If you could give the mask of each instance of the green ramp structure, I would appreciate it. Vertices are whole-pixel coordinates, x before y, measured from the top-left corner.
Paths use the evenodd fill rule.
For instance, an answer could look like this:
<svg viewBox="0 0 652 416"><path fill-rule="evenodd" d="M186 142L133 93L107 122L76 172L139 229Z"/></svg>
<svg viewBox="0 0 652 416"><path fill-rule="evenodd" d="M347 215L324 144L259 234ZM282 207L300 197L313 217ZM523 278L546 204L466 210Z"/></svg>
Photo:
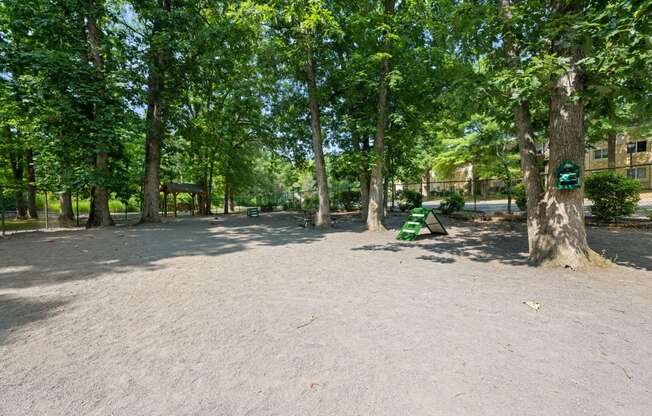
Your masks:
<svg viewBox="0 0 652 416"><path fill-rule="evenodd" d="M399 232L397 239L407 241L413 241L420 235L424 229L428 230L430 234L434 234L447 235L448 233L433 209L423 208L413 208L408 219Z"/></svg>

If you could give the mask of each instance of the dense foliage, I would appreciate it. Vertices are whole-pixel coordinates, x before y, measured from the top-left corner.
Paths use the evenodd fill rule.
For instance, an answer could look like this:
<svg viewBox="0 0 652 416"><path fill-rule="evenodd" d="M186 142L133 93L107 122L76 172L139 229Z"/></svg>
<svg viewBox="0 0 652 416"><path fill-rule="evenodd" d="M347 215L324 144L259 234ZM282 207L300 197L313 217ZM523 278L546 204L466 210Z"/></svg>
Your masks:
<svg viewBox="0 0 652 416"><path fill-rule="evenodd" d="M89 225L107 225L108 197L145 206L143 220L155 221L158 214L158 187L165 182L193 182L204 188L206 197L198 203L204 214L218 206L225 210L262 194L286 206L298 206L295 195L317 195L316 209L361 207L363 218L371 205L377 222L395 182L419 182L424 178L443 178L457 169L470 166L473 179L499 178L508 192L523 174L523 125L533 145L546 149L558 109L552 108L555 80L575 70L584 84L569 99L582 105L583 123L578 127L590 142L612 139L617 132L642 137L650 132L652 2L580 1L324 0L206 0L6 0L0 3L0 184L18 187L8 195L19 216L36 215L36 188L61 195L62 217L71 217L71 196L78 192L97 216ZM360 189L359 197L342 193L342 189Z"/></svg>
<svg viewBox="0 0 652 416"><path fill-rule="evenodd" d="M401 211L407 211L412 209L417 208L422 206L423 199L423 195L419 192L407 189L397 192L396 197L396 202L398 206Z"/></svg>

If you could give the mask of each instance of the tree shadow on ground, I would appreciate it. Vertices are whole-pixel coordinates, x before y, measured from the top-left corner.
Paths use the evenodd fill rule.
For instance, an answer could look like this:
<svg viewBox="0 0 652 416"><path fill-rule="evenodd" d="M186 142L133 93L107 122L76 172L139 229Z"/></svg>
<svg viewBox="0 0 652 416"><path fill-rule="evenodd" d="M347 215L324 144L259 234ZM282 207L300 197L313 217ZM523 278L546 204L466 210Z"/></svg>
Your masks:
<svg viewBox="0 0 652 416"><path fill-rule="evenodd" d="M652 232L646 230L642 230L623 228L588 227L587 231L589 246L595 251L602 255L616 264L641 270L652 271Z"/></svg>
<svg viewBox="0 0 652 416"><path fill-rule="evenodd" d="M356 250L397 252L410 248L418 248L428 252L416 259L438 263L454 263L460 258L483 263L494 261L513 266L529 266L527 259L528 245L526 228L524 224L509 222L500 223L460 221L444 217L442 221L451 234L445 236L439 235L426 235L419 237L414 243L398 242L390 242L380 245L368 245L352 248ZM594 250L619 265L642 270L652 270L652 235L649 231L618 228L609 228L587 227L589 244ZM396 215L388 218L388 226L398 231L406 216Z"/></svg>
<svg viewBox="0 0 652 416"><path fill-rule="evenodd" d="M416 248L428 252L416 258L425 261L450 264L454 263L460 258L464 258L474 261L486 263L493 261L498 261L504 264L515 265L527 265L527 240L517 228L497 224L462 222L453 221L449 219L443 219L444 224L448 229L450 235L422 235L414 242L390 242L380 245L366 245L353 248L353 250L398 252L407 249Z"/></svg>
<svg viewBox="0 0 652 416"><path fill-rule="evenodd" d="M162 261L175 257L218 256L253 249L257 246L280 246L298 244L310 244L321 240L329 233L362 231L356 223L341 223L334 229L326 231L300 228L296 219L290 214L277 213L254 218L239 216L221 217L217 220L204 217L169 219L158 225L116 227L108 229L22 234L0 242L0 289L17 289L62 283L69 281L90 279L106 273L127 273L135 269L156 270L163 268Z"/></svg>
<svg viewBox="0 0 652 416"><path fill-rule="evenodd" d="M46 301L42 302L11 295L4 295L0 294L0 345L7 343L11 332L16 329L24 325L43 320L53 315L62 307L69 302L66 300Z"/></svg>

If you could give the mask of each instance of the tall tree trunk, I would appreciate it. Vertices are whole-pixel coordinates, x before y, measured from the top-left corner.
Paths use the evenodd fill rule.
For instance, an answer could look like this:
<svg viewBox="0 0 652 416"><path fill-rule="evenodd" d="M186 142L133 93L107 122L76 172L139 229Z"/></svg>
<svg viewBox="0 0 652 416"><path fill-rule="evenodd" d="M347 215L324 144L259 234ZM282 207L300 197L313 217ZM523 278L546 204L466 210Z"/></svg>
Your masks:
<svg viewBox="0 0 652 416"><path fill-rule="evenodd" d="M380 64L379 69L379 82L377 112L377 121L376 132L373 149L374 157L370 178L369 197L369 203L367 221L367 228L371 231L381 231L385 229L383 222L385 211L384 191L383 183L385 135L387 123L388 99L388 89L387 76L390 70L390 64L388 59L383 59ZM384 0L384 12L386 16L393 16L395 7L395 0ZM388 49L389 43L387 40L385 44L385 49Z"/></svg>
<svg viewBox="0 0 652 416"><path fill-rule="evenodd" d="M384 218L387 214L388 210L388 206L389 184L389 178L386 174L384 178L383 189L383 216Z"/></svg>
<svg viewBox="0 0 652 416"><path fill-rule="evenodd" d="M535 244L541 232L541 226L544 220L545 208L542 204L544 189L539 170L535 142L533 133L531 116L528 99L522 99L513 107L514 120L519 147L521 166L526 193L528 242L530 257L534 260L532 256L535 252ZM510 67L514 70L518 69L519 65L518 57L519 53L514 41L514 37L509 28L505 35L505 46ZM499 7L506 24L510 24L512 17L509 0L499 0Z"/></svg>
<svg viewBox="0 0 652 416"><path fill-rule="evenodd" d="M368 211L369 195L369 175L366 164L360 164L358 176L360 184L360 219L366 223ZM362 147L357 132L352 132L352 144L355 152L359 152L362 156L368 149L369 145L367 139L365 139Z"/></svg>
<svg viewBox="0 0 652 416"><path fill-rule="evenodd" d="M526 194L526 207L529 252L531 259L535 251L535 243L541 232L541 226L544 220L545 208L542 204L544 190L538 162L535 143L532 128L531 114L529 108L529 101L523 100L514 107L514 116L517 133L521 163L521 167Z"/></svg>
<svg viewBox="0 0 652 416"><path fill-rule="evenodd" d="M206 176L201 177L197 184L203 189L203 193L197 193L197 212L199 216L209 215L209 208L207 172L205 170L204 175Z"/></svg>
<svg viewBox="0 0 652 416"><path fill-rule="evenodd" d="M512 201L513 185L513 181L511 175L509 174L509 170L507 166L506 167L507 171L507 175L505 183L506 183L507 192L508 200L508 208L507 210L510 215L512 212Z"/></svg>
<svg viewBox="0 0 652 416"><path fill-rule="evenodd" d="M161 143L164 136L164 121L165 103L163 96L165 85L164 73L168 60L165 52L152 41L150 45L150 53L148 80L148 102L146 116L146 125L147 123L145 150L145 173L143 189L143 208L140 223L156 223L161 221L159 213ZM162 30L162 20L157 18L154 22L153 37L159 34ZM169 13L171 9L170 0L159 0L161 10Z"/></svg>
<svg viewBox="0 0 652 416"><path fill-rule="evenodd" d="M149 75L148 86L147 126L145 150L145 173L143 191L143 211L140 223L153 223L160 222L159 208L160 180L160 149L163 136L163 122L162 115L164 102L161 96L163 85L163 79L156 69L152 68Z"/></svg>
<svg viewBox="0 0 652 416"><path fill-rule="evenodd" d="M368 216L369 206L370 184L370 172L368 171L368 167L365 163L360 173L361 199L361 220L366 224ZM368 152L370 148L370 142L369 137L365 137L362 144L362 149L364 153Z"/></svg>
<svg viewBox="0 0 652 416"><path fill-rule="evenodd" d="M18 219L26 219L28 213L24 195L23 186L24 168L22 155L17 151L11 153L10 157L11 167L13 176L13 180L16 186L15 195L16 217Z"/></svg>
<svg viewBox="0 0 652 416"><path fill-rule="evenodd" d="M424 175L424 185L422 191L423 196L427 199L430 195L431 191L431 182L430 184L431 169L429 168L425 170Z"/></svg>
<svg viewBox="0 0 652 416"><path fill-rule="evenodd" d="M361 220L365 223L367 222L369 205L370 183L370 176L366 170L359 173L359 177L361 192L360 215Z"/></svg>
<svg viewBox="0 0 652 416"><path fill-rule="evenodd" d="M584 268L600 257L588 247L584 219L583 188L568 191L556 189L556 167L568 160L579 166L581 174L584 170L585 147L584 124L584 107L582 99L577 96L585 89L584 76L579 62L583 56L577 39L573 39L572 28L568 26L563 44L559 39L554 40L554 50L558 56L568 58L568 69L556 79L552 88L550 104L550 153L548 179L548 187L542 201L546 211L542 215L542 226L541 233L536 240L530 257L536 264L547 264L575 269ZM557 0L552 2L553 16L564 17L582 12L583 1L579 0Z"/></svg>
<svg viewBox="0 0 652 416"><path fill-rule="evenodd" d="M58 222L61 227L70 227L76 225L72 201L72 192L68 190L59 194L60 209L59 213Z"/></svg>
<svg viewBox="0 0 652 416"><path fill-rule="evenodd" d="M28 212L30 218L34 219L38 218L37 208L36 201L36 178L34 162L33 154L33 150L30 146L27 151L26 160L27 164L28 184L28 196L27 200Z"/></svg>
<svg viewBox="0 0 652 416"><path fill-rule="evenodd" d="M108 144L104 140L98 139L96 145L95 167L100 177L99 181L93 185L93 192L91 196L93 203L91 204L92 210L89 215L86 227L113 226L114 222L110 214L109 201L109 193L105 185L106 180L110 177L108 148ZM90 49L90 57L98 77L104 84L103 67L103 61L100 52L99 37L97 23L95 15L96 4L95 0L89 0L90 13L86 17L86 26ZM96 118L97 113L104 109L98 109L96 105L91 104L92 118ZM106 92L103 84L99 93L100 96L105 96Z"/></svg>
<svg viewBox="0 0 652 416"><path fill-rule="evenodd" d="M608 135L608 170L615 170L617 165L616 162L616 150L617 134L614 132L610 132Z"/></svg>
<svg viewBox="0 0 652 416"><path fill-rule="evenodd" d="M225 174L224 179L224 214L229 214L229 206L231 193L230 190L230 186L228 182L227 176Z"/></svg>
<svg viewBox="0 0 652 416"><path fill-rule="evenodd" d="M207 201L208 199L207 215L212 215L212 201L213 189L214 167L214 162L215 161L211 160L210 164L208 180L207 189Z"/></svg>
<svg viewBox="0 0 652 416"><path fill-rule="evenodd" d="M319 201L319 207L315 219L315 226L322 228L330 228L330 205L326 170L323 150L321 124L320 121L320 107L316 79L316 61L312 49L308 46L307 53L307 60L305 66L305 70L307 78L307 85L309 97L309 103L311 119L310 122L312 134L313 149Z"/></svg>

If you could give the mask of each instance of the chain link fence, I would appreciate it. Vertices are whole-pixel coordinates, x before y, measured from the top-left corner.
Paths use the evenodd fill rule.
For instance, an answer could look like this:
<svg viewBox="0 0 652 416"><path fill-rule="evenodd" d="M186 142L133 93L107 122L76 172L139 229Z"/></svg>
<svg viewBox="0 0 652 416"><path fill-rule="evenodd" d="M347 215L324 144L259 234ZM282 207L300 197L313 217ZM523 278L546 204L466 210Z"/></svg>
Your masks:
<svg viewBox="0 0 652 416"><path fill-rule="evenodd" d="M90 209L90 200L88 196L81 193L72 193L62 201L62 192L30 186L4 185L0 184L0 235L5 236L26 231L51 230L65 228L72 228L85 227ZM122 201L111 199L110 208L114 220L118 223L138 219L140 210L137 203L130 201L126 204ZM62 210L61 205L63 201L68 209ZM64 211L68 215L61 215Z"/></svg>
<svg viewBox="0 0 652 416"><path fill-rule="evenodd" d="M90 208L90 201L87 194L72 193L69 199L71 205L68 218L62 221L60 192L41 188L0 184L0 232L2 236L24 231L44 230L85 226ZM401 191L408 190L421 193L424 201L435 205L452 193L459 193L465 198L468 207L476 210L486 202L501 201L501 206L509 206L507 201L512 200L511 208L516 210L514 188L522 182L517 177L509 181L493 179L433 181L408 183L390 182L385 185L385 197L387 205L391 210L398 206L398 199ZM318 206L318 194L316 189L295 189L272 192L256 192L234 195L229 198L213 193L211 200L211 213L242 213L249 207L259 207L263 212L313 210ZM359 209L360 201L360 186L344 184L335 184L329 191L331 211L349 211ZM136 222L140 217L140 198L136 196L126 202L113 199L109 203L112 216L117 223ZM618 172L638 180L641 184L644 191L652 191L652 164L641 164L616 168ZM178 215L185 216L193 215L192 205L187 198L180 197ZM587 175L596 172L606 171L607 169L586 170ZM164 213L162 201L160 213Z"/></svg>

